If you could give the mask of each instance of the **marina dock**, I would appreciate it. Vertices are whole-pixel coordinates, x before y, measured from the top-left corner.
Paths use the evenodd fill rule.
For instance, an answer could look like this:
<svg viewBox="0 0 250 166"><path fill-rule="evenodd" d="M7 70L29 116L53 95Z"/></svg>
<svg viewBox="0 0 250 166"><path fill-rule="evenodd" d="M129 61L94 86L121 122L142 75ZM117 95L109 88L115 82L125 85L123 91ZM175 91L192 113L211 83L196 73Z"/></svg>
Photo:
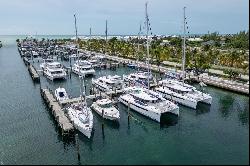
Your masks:
<svg viewBox="0 0 250 166"><path fill-rule="evenodd" d="M24 64L26 65L26 66L30 64L30 63L27 57L23 57Z"/></svg>
<svg viewBox="0 0 250 166"><path fill-rule="evenodd" d="M231 91L236 92L243 94L249 95L249 85L240 83L235 84L237 83L235 83L233 84L229 82L227 82L224 80L218 80L212 79L208 77L207 78L199 77L194 77L194 80L197 82L201 82L201 81L206 84L212 86L224 89Z"/></svg>
<svg viewBox="0 0 250 166"><path fill-rule="evenodd" d="M43 89L41 88L40 90L42 98L43 98L50 110L52 115L54 116L55 120L60 128L62 133L62 135L71 135L69 134L73 133L74 129L73 125L71 124L69 120L64 113L63 109L62 108L56 100L53 95L49 89Z"/></svg>
<svg viewBox="0 0 250 166"><path fill-rule="evenodd" d="M29 64L28 66L28 70L33 80L34 81L38 81L39 82L40 81L40 77L35 68L32 64Z"/></svg>
<svg viewBox="0 0 250 166"><path fill-rule="evenodd" d="M91 95L86 96L86 99L90 99L91 100L95 99L99 97L109 97L115 95L120 94L124 91L120 90L114 90L116 91L103 92L95 93ZM67 104L69 104L76 103L81 101L81 97L75 97L77 98L73 98L66 100L65 100L59 103L63 106Z"/></svg>

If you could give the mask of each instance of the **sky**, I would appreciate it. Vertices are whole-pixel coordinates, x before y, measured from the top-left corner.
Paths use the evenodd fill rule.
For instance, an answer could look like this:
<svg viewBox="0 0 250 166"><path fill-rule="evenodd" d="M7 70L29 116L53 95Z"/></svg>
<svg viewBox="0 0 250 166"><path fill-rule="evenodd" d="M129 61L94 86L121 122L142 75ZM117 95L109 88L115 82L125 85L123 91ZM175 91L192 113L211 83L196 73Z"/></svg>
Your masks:
<svg viewBox="0 0 250 166"><path fill-rule="evenodd" d="M146 0L0 0L0 35L52 35L71 35L75 33L74 26L74 19L73 15L76 14L77 20L78 33L82 35L88 35L91 26L93 35L105 35L105 20L108 20L108 35L119 35L138 34L140 23L143 24L145 19L145 6ZM186 6L186 16L190 34L202 34L216 31L222 34L236 33L240 31L249 29L249 0L147 0L148 4L148 12L152 33L161 35L172 34L178 34L182 33L183 25L183 7Z"/></svg>

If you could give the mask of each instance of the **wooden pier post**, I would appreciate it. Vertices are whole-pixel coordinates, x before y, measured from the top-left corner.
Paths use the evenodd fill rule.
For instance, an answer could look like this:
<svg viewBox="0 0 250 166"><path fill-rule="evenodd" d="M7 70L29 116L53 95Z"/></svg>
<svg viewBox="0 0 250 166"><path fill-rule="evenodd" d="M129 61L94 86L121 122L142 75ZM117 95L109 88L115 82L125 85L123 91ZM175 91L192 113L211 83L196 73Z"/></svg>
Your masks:
<svg viewBox="0 0 250 166"><path fill-rule="evenodd" d="M77 133L75 136L76 143L77 151L77 152L78 161L80 161L80 155L79 142L79 138Z"/></svg>
<svg viewBox="0 0 250 166"><path fill-rule="evenodd" d="M71 62L71 58L69 58L70 62L70 79L71 79L72 67Z"/></svg>
<svg viewBox="0 0 250 166"><path fill-rule="evenodd" d="M130 114L130 101L128 104L128 118L127 116L128 120L128 124L129 124Z"/></svg>
<svg viewBox="0 0 250 166"><path fill-rule="evenodd" d="M102 108L102 132L103 140L105 138L104 131L104 110Z"/></svg>

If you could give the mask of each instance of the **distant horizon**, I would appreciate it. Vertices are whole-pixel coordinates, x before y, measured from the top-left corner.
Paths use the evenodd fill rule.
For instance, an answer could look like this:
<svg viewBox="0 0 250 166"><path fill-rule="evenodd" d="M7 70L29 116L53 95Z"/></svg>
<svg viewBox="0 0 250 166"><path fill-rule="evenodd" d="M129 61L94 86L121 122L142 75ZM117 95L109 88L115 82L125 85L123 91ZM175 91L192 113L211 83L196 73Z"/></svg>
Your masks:
<svg viewBox="0 0 250 166"><path fill-rule="evenodd" d="M0 36L75 36L75 34L0 34ZM136 36L139 34L109 34L106 36ZM241 30L235 33L219 33L219 35L233 35L243 31L248 32L249 30L249 29L247 30ZM148 35L150 36L159 35L163 36L174 35L182 35L182 33L176 34L178 33L173 33L171 34L158 34ZM200 35L204 35L209 34L207 33L194 33L192 34L186 34L186 36ZM91 34L91 36L101 36L105 36L105 34ZM90 36L89 34L78 34L78 36ZM208 33L210 34L216 32L217 32L219 31L214 31L214 32L210 32ZM146 35L142 35L140 36L144 36Z"/></svg>
<svg viewBox="0 0 250 166"><path fill-rule="evenodd" d="M244 29L249 29L249 0L212 0L208 1L202 0L180 0L176 1L166 0L129 0L125 1L119 0L73 0L69 1L63 0L8 0L2 0L0 7L0 17L1 23L0 30L0 34L5 35L28 35L32 34L49 35L69 35L74 34L74 14L76 14L77 20L78 33L88 35L91 27L92 34L105 34L105 21L108 20L108 33L113 35L118 34L122 35L131 34L138 34L141 23L142 32L146 32L144 24L145 18L145 2L148 1L148 13L151 32L154 34L183 34L184 14L183 7L186 6L186 19L188 30L191 34L204 34L217 31L221 34L235 34Z"/></svg>

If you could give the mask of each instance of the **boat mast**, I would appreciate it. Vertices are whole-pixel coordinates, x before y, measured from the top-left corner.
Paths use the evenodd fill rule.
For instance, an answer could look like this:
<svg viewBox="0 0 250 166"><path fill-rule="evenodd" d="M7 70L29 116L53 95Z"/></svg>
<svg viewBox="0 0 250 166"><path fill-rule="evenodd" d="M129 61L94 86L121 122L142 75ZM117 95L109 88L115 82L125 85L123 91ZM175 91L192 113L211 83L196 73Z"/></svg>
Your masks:
<svg viewBox="0 0 250 166"><path fill-rule="evenodd" d="M90 43L91 39L92 35L91 37L92 33L91 28L90 26L90 31L89 40L88 45L89 43L89 48L91 51L90 47Z"/></svg>
<svg viewBox="0 0 250 166"><path fill-rule="evenodd" d="M107 27L107 21L106 19L106 23L105 36L105 43L106 41L105 48L105 55L107 51L107 30L108 32Z"/></svg>
<svg viewBox="0 0 250 166"><path fill-rule="evenodd" d="M185 73L185 65L186 55L185 51L186 47L185 44L186 46L186 20L185 11L186 7L183 8L184 15L183 22L184 24L183 29L184 27L183 34L183 50L182 65L182 70L183 78L182 81L184 85Z"/></svg>
<svg viewBox="0 0 250 166"><path fill-rule="evenodd" d="M75 29L76 43L76 52L78 59L78 63L79 63L78 48L77 33L76 17L76 16L74 13L75 23ZM83 101L82 96L83 98L82 93L83 95L82 90L82 85L83 87L82 82L82 75L80 73L80 67L79 69L79 73L80 87L80 92L81 104Z"/></svg>
<svg viewBox="0 0 250 166"><path fill-rule="evenodd" d="M137 60L137 70L139 73L139 57L140 51L139 53L140 47L140 41L141 27L141 22L140 25L138 36L138 48L136 49L138 49L137 53L138 51L137 55L138 53L137 57L138 55Z"/></svg>
<svg viewBox="0 0 250 166"><path fill-rule="evenodd" d="M78 42L77 38L78 40L77 29L76 20L76 16L74 13L75 23L75 31L76 41L75 39L76 47L76 54L78 58L78 62L79 62L78 49Z"/></svg>
<svg viewBox="0 0 250 166"><path fill-rule="evenodd" d="M148 70L150 70L149 67L150 69L149 62L149 46L148 37L149 25L149 21L148 17L147 8L148 2L146 2L145 7L146 22L146 31L147 45L147 59L148 73L148 91L150 88L149 81L150 83L149 78L150 71Z"/></svg>

